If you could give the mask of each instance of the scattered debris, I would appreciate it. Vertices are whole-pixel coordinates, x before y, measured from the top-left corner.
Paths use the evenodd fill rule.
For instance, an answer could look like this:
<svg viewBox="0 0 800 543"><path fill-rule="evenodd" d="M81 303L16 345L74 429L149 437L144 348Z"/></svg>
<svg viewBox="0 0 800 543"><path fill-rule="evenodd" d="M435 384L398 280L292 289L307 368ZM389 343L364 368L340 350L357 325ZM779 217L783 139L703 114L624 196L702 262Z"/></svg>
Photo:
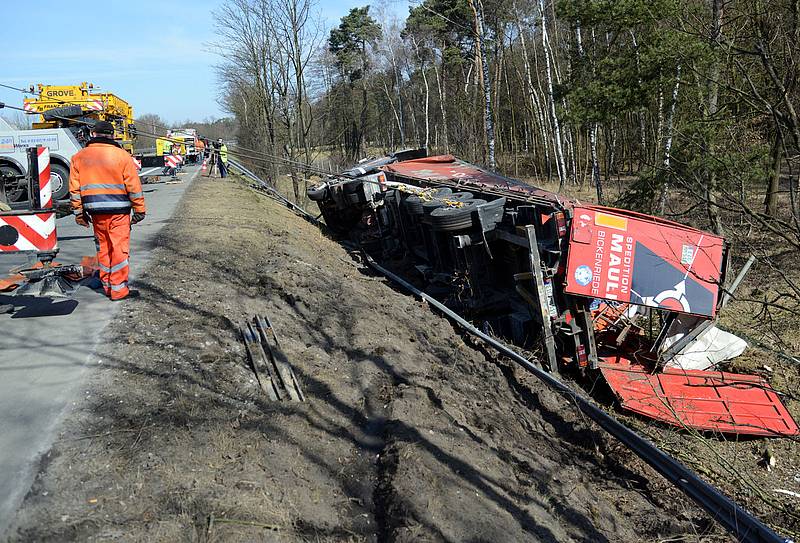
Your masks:
<svg viewBox="0 0 800 543"><path fill-rule="evenodd" d="M800 493L783 489L777 489L777 488L773 491L779 493L798 498L800 498Z"/></svg>
<svg viewBox="0 0 800 543"><path fill-rule="evenodd" d="M297 401L306 401L299 382L293 370L281 348L279 340L274 328L268 316L260 316L256 315L251 322L245 322L239 327L257 380L261 388L272 401L282 400Z"/></svg>
<svg viewBox="0 0 800 543"><path fill-rule="evenodd" d="M760 463L768 470L766 471L771 471L775 467L777 463L777 459L772 451L768 445L763 452L762 459Z"/></svg>

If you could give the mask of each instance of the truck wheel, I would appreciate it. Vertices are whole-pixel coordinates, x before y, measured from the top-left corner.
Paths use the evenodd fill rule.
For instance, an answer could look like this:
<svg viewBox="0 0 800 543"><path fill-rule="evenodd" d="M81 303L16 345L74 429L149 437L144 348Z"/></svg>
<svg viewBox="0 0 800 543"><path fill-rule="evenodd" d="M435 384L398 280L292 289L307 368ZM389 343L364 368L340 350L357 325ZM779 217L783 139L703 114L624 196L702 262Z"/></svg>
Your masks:
<svg viewBox="0 0 800 543"><path fill-rule="evenodd" d="M473 219L472 214L477 211L478 206L486 203L486 200L476 199L466 201L463 207L440 207L433 210L430 215L431 224L434 230L443 231L456 231L471 228L473 224Z"/></svg>
<svg viewBox="0 0 800 543"><path fill-rule="evenodd" d="M323 183L322 185L310 187L307 190L307 194L308 198L312 201L318 202L324 200L328 192L328 188L327 183Z"/></svg>
<svg viewBox="0 0 800 543"><path fill-rule="evenodd" d="M53 201L63 200L68 196L69 190L69 170L60 164L55 163L51 163L51 178L50 176L52 195Z"/></svg>
<svg viewBox="0 0 800 543"><path fill-rule="evenodd" d="M27 196L27 190L25 182L17 182L6 185L6 196L9 204L10 203L18 202L24 200ZM22 175L22 172L15 167L7 164L0 164L0 178L3 174L17 176Z"/></svg>

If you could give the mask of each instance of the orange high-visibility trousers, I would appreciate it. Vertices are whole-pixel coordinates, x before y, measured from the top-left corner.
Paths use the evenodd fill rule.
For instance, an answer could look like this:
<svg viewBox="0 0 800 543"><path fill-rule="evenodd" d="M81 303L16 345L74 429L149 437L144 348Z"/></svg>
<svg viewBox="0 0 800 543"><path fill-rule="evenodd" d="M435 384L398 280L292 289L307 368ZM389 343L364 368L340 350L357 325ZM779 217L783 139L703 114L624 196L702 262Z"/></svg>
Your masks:
<svg viewBox="0 0 800 543"><path fill-rule="evenodd" d="M90 215L98 245L97 255L100 277L105 293L113 300L118 300L128 296L129 252L131 225L129 213L97 214Z"/></svg>

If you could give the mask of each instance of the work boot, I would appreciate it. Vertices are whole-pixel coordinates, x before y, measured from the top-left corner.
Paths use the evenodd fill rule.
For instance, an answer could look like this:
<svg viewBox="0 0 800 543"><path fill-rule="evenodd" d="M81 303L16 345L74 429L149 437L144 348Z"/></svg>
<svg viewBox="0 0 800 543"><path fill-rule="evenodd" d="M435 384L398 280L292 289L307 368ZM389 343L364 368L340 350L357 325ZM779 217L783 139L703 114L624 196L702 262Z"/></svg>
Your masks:
<svg viewBox="0 0 800 543"><path fill-rule="evenodd" d="M136 290L129 290L129 293L125 297L116 299L112 299L112 301L118 302L120 301L129 299L134 298L139 298L140 296L140 291Z"/></svg>

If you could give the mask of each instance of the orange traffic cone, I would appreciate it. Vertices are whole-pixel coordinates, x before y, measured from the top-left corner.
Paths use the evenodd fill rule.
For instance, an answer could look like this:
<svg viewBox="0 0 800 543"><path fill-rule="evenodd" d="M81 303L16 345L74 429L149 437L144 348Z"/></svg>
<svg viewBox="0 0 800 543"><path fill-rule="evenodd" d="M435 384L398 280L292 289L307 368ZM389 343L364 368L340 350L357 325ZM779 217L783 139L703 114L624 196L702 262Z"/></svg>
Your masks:
<svg viewBox="0 0 800 543"><path fill-rule="evenodd" d="M201 171L203 173L205 173L207 169L207 159L204 159L202 164Z"/></svg>

